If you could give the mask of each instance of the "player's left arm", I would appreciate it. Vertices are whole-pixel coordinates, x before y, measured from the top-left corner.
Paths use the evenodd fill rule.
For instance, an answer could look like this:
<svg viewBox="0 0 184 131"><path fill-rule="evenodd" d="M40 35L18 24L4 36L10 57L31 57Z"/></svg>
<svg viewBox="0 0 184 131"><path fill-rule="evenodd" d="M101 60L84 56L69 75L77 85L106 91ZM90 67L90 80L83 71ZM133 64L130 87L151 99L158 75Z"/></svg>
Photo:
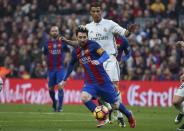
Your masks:
<svg viewBox="0 0 184 131"><path fill-rule="evenodd" d="M112 30L111 28L111 30L113 34L117 34L128 37L132 32L135 32L138 27L138 25L136 24L130 24L127 29L124 28L119 25L113 21L111 21Z"/></svg>
<svg viewBox="0 0 184 131"><path fill-rule="evenodd" d="M129 43L127 39L128 38L123 37L125 38L122 37L124 43L120 45L119 49L120 48L119 50L123 50L125 54L125 56L122 56L122 60L125 62L129 59L132 53Z"/></svg>
<svg viewBox="0 0 184 131"><path fill-rule="evenodd" d="M97 44L95 48L96 48L95 51L96 49L96 53L101 57L97 60L92 60L92 64L94 65L98 65L103 63L104 62L108 59L109 59L109 55L107 53L104 49L100 47L101 46Z"/></svg>

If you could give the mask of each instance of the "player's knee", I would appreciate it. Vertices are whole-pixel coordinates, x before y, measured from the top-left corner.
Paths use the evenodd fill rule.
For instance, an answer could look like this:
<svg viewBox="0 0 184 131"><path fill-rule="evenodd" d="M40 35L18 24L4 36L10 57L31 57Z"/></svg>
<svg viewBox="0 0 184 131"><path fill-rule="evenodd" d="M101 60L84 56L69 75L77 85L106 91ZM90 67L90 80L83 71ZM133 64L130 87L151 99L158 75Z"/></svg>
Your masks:
<svg viewBox="0 0 184 131"><path fill-rule="evenodd" d="M62 86L58 84L58 89L61 90L64 88Z"/></svg>
<svg viewBox="0 0 184 131"><path fill-rule="evenodd" d="M175 99L173 99L172 103L175 107L179 105L180 105L180 104L179 100Z"/></svg>
<svg viewBox="0 0 184 131"><path fill-rule="evenodd" d="M115 109L119 109L120 102L116 101L118 102L116 102L113 104L111 104L112 108Z"/></svg>
<svg viewBox="0 0 184 131"><path fill-rule="evenodd" d="M81 97L82 102L84 103L92 99L92 97L89 93L85 92L82 92Z"/></svg>

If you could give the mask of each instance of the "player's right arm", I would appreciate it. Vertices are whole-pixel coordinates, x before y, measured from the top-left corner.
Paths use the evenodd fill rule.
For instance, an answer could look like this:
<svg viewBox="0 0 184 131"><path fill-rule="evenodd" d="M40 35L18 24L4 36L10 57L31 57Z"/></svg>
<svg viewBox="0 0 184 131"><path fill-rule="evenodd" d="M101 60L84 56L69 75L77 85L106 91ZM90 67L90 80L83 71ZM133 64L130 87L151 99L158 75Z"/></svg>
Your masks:
<svg viewBox="0 0 184 131"><path fill-rule="evenodd" d="M79 42L75 41L69 40L62 36L61 37L60 35L59 40L62 40L67 44L71 46L76 47L78 43Z"/></svg>
<svg viewBox="0 0 184 131"><path fill-rule="evenodd" d="M47 42L45 42L42 48L42 53L43 51L44 55L47 55L48 51L47 44Z"/></svg>
<svg viewBox="0 0 184 131"><path fill-rule="evenodd" d="M113 21L111 19L110 24L112 27L111 31L112 31L113 34L117 34L128 37L131 33L131 32L135 32L136 28L138 28L138 25L136 24L130 24L128 27L128 29L126 29L122 27Z"/></svg>
<svg viewBox="0 0 184 131"><path fill-rule="evenodd" d="M63 79L59 84L59 87L60 85L62 89L63 88L65 84L67 79L70 75L74 68L75 63L77 62L77 58L75 48L72 52L72 58L68 67L65 75Z"/></svg>

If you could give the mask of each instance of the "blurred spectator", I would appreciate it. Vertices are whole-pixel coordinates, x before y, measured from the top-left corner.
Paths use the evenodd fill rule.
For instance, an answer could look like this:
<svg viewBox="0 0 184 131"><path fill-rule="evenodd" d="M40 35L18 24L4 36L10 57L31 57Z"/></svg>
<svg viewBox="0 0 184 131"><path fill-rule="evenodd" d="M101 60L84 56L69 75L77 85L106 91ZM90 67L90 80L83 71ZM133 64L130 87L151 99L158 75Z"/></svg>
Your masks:
<svg viewBox="0 0 184 131"><path fill-rule="evenodd" d="M180 74L184 72L184 48L176 48L175 42L178 40L184 40L184 27L180 26L182 16L184 12L184 0L116 0L112 1L108 0L102 0L103 16L115 21L126 28L127 24L133 23L139 21L141 29L134 34L130 35L129 42L132 49L132 57L125 63L121 67L121 78L127 80L178 80ZM91 20L88 13L90 3L94 0L39 0L41 1L33 0L0 0L0 65L11 70L11 71L8 77L29 78L46 78L47 74L47 66L41 50L43 41L48 35L48 30L54 22L59 27L61 34L70 39L75 39L75 30L78 25L85 24ZM75 70L71 78L76 79L82 79L84 76L83 70L80 66L76 66ZM67 67L71 54L67 54L64 64Z"/></svg>

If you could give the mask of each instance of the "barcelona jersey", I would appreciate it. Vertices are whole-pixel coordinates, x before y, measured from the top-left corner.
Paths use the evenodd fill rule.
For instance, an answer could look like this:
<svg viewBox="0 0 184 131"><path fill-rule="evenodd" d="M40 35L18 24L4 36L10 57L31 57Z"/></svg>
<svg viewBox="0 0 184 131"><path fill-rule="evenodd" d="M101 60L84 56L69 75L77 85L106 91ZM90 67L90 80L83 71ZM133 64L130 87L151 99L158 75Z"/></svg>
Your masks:
<svg viewBox="0 0 184 131"><path fill-rule="evenodd" d="M111 83L110 79L103 67L103 64L95 65L94 65L90 62L93 60L97 60L101 57L100 56L97 52L98 49L101 48L99 44L94 41L90 40L88 40L85 46L86 47L80 48L82 47L77 47L73 50L72 54L72 58L71 63L73 63L74 64L78 59L80 64L81 64L84 69L85 75L85 83L92 84L97 84L101 85L107 83Z"/></svg>
<svg viewBox="0 0 184 131"><path fill-rule="evenodd" d="M48 70L51 71L55 71L60 70L62 69L65 56L65 52L69 50L68 49L65 43L61 40L52 40L50 39L45 43L44 48L44 53L47 57Z"/></svg>

